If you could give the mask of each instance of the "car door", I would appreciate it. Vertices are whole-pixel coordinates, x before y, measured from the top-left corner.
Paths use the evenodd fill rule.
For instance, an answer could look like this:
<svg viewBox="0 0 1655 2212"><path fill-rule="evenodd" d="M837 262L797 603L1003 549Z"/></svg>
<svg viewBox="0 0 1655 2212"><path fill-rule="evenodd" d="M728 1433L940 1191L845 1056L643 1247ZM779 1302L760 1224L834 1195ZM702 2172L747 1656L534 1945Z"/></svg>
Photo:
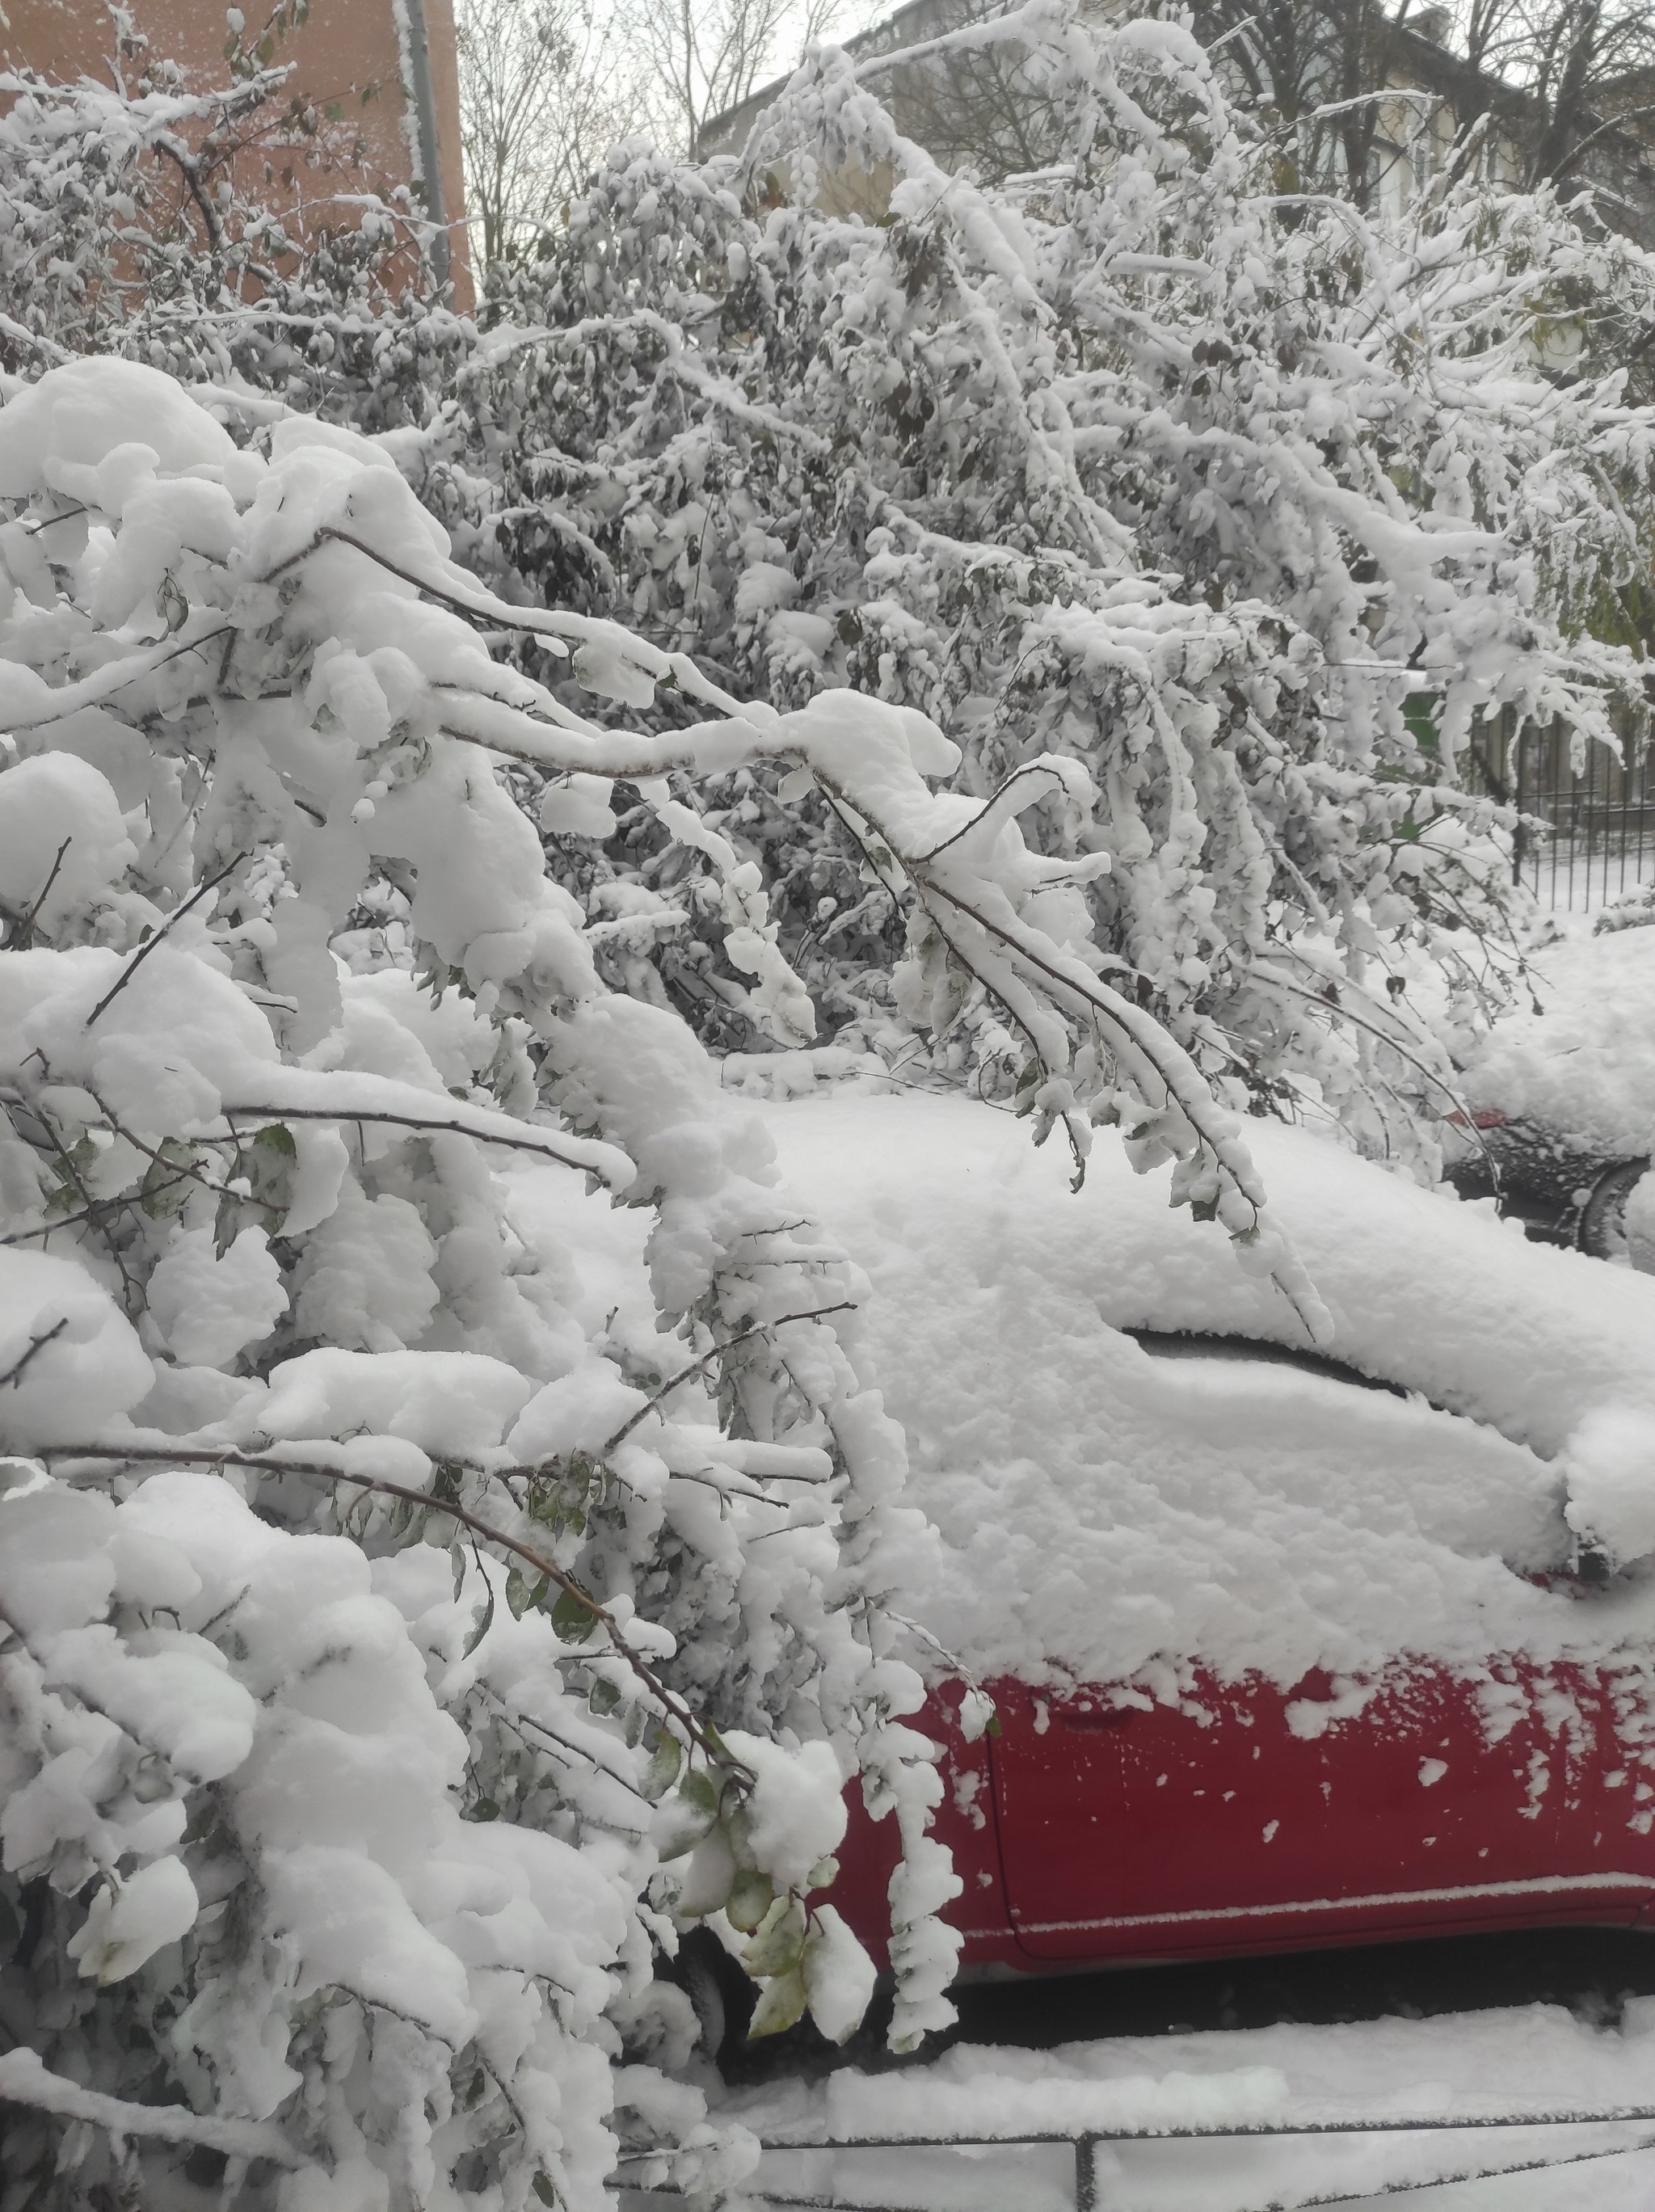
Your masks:
<svg viewBox="0 0 1655 2212"><path fill-rule="evenodd" d="M998 1685L1002 1732L993 1748L993 1774L1009 1914L1020 1948L1033 1958L1179 1956L1573 1917L1628 1919L1655 1891L1655 1854L1622 1815L1605 1825L1602 1784L1580 1751L1597 1724L1567 1698L1537 1698L1519 1681L1470 1683L1422 1670L1365 1695L1338 1696L1324 1677L1310 1677L1288 1692L1256 1680L1232 1688L1205 1683L1176 1705L1086 1689L1061 1698Z"/></svg>

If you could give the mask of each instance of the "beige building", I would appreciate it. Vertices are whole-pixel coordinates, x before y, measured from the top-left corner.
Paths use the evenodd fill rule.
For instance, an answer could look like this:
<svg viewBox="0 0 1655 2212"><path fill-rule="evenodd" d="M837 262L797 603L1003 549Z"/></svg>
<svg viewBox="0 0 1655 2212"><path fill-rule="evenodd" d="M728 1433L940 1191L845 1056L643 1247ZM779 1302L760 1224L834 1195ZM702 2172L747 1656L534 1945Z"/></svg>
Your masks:
<svg viewBox="0 0 1655 2212"><path fill-rule="evenodd" d="M179 63L191 90L208 92L230 82L225 49L238 14L243 46L252 53L268 36L271 59L293 65L282 94L255 115L233 159L235 181L248 199L273 207L312 234L340 219L354 193L388 195L403 187L441 224L458 306L473 302L465 229L453 0L310 0L308 10L288 1L252 0L242 10L227 9L223 0L131 0L130 14L151 56ZM106 0L4 0L0 8L0 68L30 70L59 83L89 76L106 82L141 64L139 55L121 55ZM294 113L306 118L302 130L287 119Z"/></svg>

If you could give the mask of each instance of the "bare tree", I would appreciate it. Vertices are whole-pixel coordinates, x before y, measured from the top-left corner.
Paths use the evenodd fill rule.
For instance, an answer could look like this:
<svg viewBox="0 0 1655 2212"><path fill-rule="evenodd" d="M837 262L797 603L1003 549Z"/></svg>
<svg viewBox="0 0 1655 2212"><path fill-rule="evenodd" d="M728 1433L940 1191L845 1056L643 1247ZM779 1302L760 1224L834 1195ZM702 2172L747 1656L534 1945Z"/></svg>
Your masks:
<svg viewBox="0 0 1655 2212"><path fill-rule="evenodd" d="M1394 105L1381 95L1408 85L1412 33L1431 40L1447 28L1447 9L1439 7L1411 8L1408 0L1394 9L1380 0L1196 0L1194 27L1203 43L1222 52L1222 70L1237 104L1256 114L1277 137L1284 185L1333 191L1365 209L1379 190L1384 136L1394 125Z"/></svg>
<svg viewBox="0 0 1655 2212"><path fill-rule="evenodd" d="M1008 0L945 0L917 21L912 5L870 29L856 44L859 60L889 54L891 60L872 80L901 130L950 169L967 168L989 182L1039 169L1058 156L1063 124L1041 86L1028 76L1026 47L1010 40L957 46L912 64L900 59L902 48L937 34L986 21L1007 12Z"/></svg>
<svg viewBox="0 0 1655 2212"><path fill-rule="evenodd" d="M838 0L621 0L626 28L636 60L647 79L652 121L663 143L680 152L694 150L706 124L745 100L777 67L777 52L786 32L797 52L819 37L840 3Z"/></svg>
<svg viewBox="0 0 1655 2212"><path fill-rule="evenodd" d="M571 0L462 0L458 19L462 134L470 204L482 225L482 261L487 264L525 249L557 219L560 209L580 187L609 144L641 125L646 109L637 73L625 65L615 23L599 24Z"/></svg>
<svg viewBox="0 0 1655 2212"><path fill-rule="evenodd" d="M1617 173L1645 168L1655 137L1655 13L1646 0L1464 0L1456 10L1440 4L1386 6L1384 0L1196 0L1195 30L1209 47L1222 41L1225 72L1243 104L1276 125L1289 162L1303 183L1336 189L1363 205L1376 187L1382 138L1394 122L1383 95L1417 86L1441 97L1459 131L1487 117L1496 132L1500 172L1519 184L1616 185ZM1628 214L1647 220L1655 202L1655 178L1628 194Z"/></svg>
<svg viewBox="0 0 1655 2212"><path fill-rule="evenodd" d="M1637 147L1655 145L1655 15L1645 0L1473 0L1465 24L1467 54L1484 81L1483 105L1519 150L1524 182L1603 183L1617 164L1634 159Z"/></svg>

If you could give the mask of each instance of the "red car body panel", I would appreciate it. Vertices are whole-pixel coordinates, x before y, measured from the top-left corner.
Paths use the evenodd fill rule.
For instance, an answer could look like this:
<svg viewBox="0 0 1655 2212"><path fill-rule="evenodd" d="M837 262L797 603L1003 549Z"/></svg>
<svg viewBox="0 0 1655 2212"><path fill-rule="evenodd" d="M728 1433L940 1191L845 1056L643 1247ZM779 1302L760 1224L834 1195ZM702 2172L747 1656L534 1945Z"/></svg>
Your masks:
<svg viewBox="0 0 1655 2212"><path fill-rule="evenodd" d="M1000 1733L968 1745L959 1729L957 1686L935 1693L918 1723L943 1745L944 1797L935 1831L951 1848L965 1890L946 1916L964 1935L961 1964L1033 1972L1574 1923L1631 1925L1655 1910L1655 1737L1647 1778L1635 1741L1644 1711L1629 1685L1579 1668L1536 1669L1499 1662L1482 1684L1418 1671L1360 1698L1337 1699L1325 1678L1310 1677L1287 1693L1259 1680L1228 1688L1207 1681L1174 1705L1107 1688L1056 1695L1009 1680L991 1684ZM888 1882L896 1858L895 1822L869 1820L855 1791L834 1902L882 1963L888 1944Z"/></svg>

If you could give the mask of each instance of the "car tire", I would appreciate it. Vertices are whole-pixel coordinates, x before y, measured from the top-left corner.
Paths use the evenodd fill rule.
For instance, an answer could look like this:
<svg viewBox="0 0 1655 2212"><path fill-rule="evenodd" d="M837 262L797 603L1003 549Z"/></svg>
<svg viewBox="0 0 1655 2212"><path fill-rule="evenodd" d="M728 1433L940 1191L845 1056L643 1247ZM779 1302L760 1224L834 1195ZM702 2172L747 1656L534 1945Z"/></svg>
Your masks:
<svg viewBox="0 0 1655 2212"><path fill-rule="evenodd" d="M1640 1255L1634 1253L1624 1218L1628 1199L1652 1166L1649 1158L1618 1162L1601 1174L1581 1210L1575 1239L1579 1249L1593 1257L1627 1265L1638 1266Z"/></svg>
<svg viewBox="0 0 1655 2212"><path fill-rule="evenodd" d="M743 2045L758 1991L709 1929L697 1927L683 1936L670 1974L688 1997L698 2021L700 2048L723 2074L729 2063L731 2051Z"/></svg>

